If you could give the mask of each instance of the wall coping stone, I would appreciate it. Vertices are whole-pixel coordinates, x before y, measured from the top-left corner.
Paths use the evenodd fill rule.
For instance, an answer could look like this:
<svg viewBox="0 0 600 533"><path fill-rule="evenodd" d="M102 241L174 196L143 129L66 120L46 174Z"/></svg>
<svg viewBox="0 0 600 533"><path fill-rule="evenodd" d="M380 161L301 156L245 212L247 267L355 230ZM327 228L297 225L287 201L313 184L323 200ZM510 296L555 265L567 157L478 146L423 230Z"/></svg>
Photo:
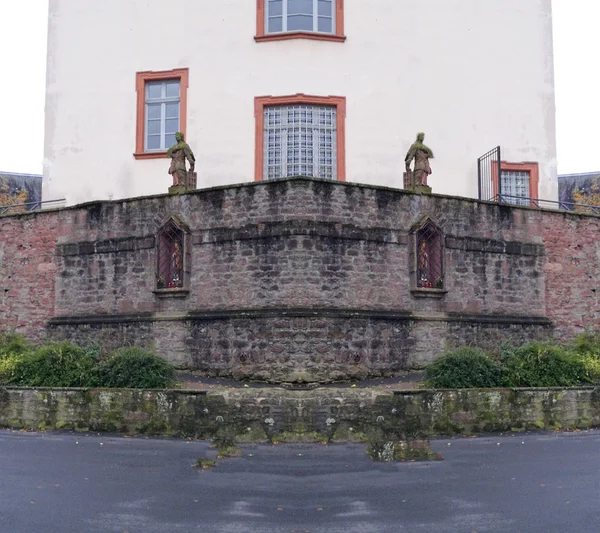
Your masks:
<svg viewBox="0 0 600 533"><path fill-rule="evenodd" d="M185 313L152 313L70 316L57 316L49 320L49 325L94 324L141 322L177 321L228 319L263 318L310 317L319 318L325 317L334 318L343 318L393 320L448 322L465 322L503 324L519 324L551 326L553 321L542 316L497 315L487 314L443 313L420 313L408 311L392 310L334 309L323 308L319 309L311 308L273 308L269 309L259 309L199 311L192 311Z"/></svg>
<svg viewBox="0 0 600 533"><path fill-rule="evenodd" d="M385 191L406 195L423 196L434 199L438 198L494 206L503 209L541 212L565 217L569 216L579 218L600 218L600 215L572 211L526 206L512 205L466 197L437 194L429 194L425 195L404 189L363 183L334 181L323 179L298 176L270 180L252 181L197 189L177 196L182 197L193 195L201 195L212 191L231 190L253 187L264 187L276 183L284 183L288 182L300 186L305 182L307 187L309 183L325 183L332 186ZM0 219L11 217L34 217L49 213L78 210L103 205L113 205L138 202L142 200L161 198L168 198L174 196L167 193L153 195L141 196L112 200L99 200L82 203L71 206L19 213L0 215Z"/></svg>

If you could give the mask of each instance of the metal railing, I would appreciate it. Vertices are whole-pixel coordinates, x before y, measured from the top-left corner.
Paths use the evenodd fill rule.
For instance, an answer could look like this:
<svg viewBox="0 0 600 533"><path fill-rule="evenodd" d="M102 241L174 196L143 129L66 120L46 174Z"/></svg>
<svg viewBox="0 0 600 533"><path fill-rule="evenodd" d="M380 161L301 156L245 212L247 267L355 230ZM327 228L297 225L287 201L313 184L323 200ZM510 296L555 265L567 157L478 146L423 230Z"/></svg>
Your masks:
<svg viewBox="0 0 600 533"><path fill-rule="evenodd" d="M597 206L567 201L558 201L533 198L527 198L520 196L514 196L503 194L496 194L490 201L508 204L516 207L523 206L523 202L526 201L527 203L526 207L534 207L542 209L546 209L563 210L600 215L600 206Z"/></svg>
<svg viewBox="0 0 600 533"><path fill-rule="evenodd" d="M63 198L54 200L44 201L29 202L21 204L0 205L0 215L23 213L45 209L50 209L64 207L67 200Z"/></svg>
<svg viewBox="0 0 600 533"><path fill-rule="evenodd" d="M498 179L501 175L501 148L498 146L477 159L478 171L478 188L480 200L491 200L497 195L502 195L501 184L502 179Z"/></svg>

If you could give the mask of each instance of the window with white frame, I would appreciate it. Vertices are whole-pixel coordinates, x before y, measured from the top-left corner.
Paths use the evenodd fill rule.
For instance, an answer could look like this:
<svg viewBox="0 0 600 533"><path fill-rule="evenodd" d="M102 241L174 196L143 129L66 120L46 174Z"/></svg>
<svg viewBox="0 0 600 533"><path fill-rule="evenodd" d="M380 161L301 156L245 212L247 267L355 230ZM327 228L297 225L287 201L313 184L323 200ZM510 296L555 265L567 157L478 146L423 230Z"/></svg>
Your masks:
<svg viewBox="0 0 600 533"><path fill-rule="evenodd" d="M301 31L316 32L330 34L335 33L335 0L265 0L266 6L265 12L266 24L266 34L275 33Z"/></svg>
<svg viewBox="0 0 600 533"><path fill-rule="evenodd" d="M329 179L337 179L337 138L336 125L337 111L336 106L293 104L294 105L264 106L264 179L273 179L294 176L305 176Z"/></svg>
<svg viewBox="0 0 600 533"><path fill-rule="evenodd" d="M171 80L149 81L145 83L145 130L144 147L146 152L157 151L165 151L176 143L175 134L180 129L180 80L175 79Z"/></svg>
<svg viewBox="0 0 600 533"><path fill-rule="evenodd" d="M516 205L522 205L526 206L530 205L529 194L530 196L530 172L525 170L501 170L501 188L503 201Z"/></svg>

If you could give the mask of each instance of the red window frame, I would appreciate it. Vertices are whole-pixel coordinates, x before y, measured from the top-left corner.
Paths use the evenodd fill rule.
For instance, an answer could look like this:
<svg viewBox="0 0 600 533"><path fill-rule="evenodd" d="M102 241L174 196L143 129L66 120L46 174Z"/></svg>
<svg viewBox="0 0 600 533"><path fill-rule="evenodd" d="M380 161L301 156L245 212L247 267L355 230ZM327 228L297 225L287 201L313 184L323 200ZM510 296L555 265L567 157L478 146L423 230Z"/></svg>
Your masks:
<svg viewBox="0 0 600 533"><path fill-rule="evenodd" d="M257 26L256 35L254 38L256 42L262 42L283 40L296 39L307 39L336 42L343 42L347 39L344 33L344 0L335 0L336 4L335 6L336 14L335 20L336 24L335 32L330 34L305 31L298 31L275 33L267 33L265 25L265 4L267 0L257 0Z"/></svg>
<svg viewBox="0 0 600 533"><path fill-rule="evenodd" d="M137 96L136 115L136 143L134 155L135 159L154 159L166 157L166 151L158 151L146 152L144 149L145 125L146 91L146 83L150 81L167 81L176 79L180 81L180 128L181 133L186 134L187 119L187 92L189 84L189 68L183 68L166 71L148 71L136 73L136 88Z"/></svg>
<svg viewBox="0 0 600 533"><path fill-rule="evenodd" d="M337 156L337 181L346 181L345 140L346 98L338 96L331 96L323 97L300 94L287 96L269 96L255 97L255 180L259 181L263 180L264 168L264 106L270 106L287 105L300 103L304 104L334 106L336 107L336 130L337 142L336 146Z"/></svg>

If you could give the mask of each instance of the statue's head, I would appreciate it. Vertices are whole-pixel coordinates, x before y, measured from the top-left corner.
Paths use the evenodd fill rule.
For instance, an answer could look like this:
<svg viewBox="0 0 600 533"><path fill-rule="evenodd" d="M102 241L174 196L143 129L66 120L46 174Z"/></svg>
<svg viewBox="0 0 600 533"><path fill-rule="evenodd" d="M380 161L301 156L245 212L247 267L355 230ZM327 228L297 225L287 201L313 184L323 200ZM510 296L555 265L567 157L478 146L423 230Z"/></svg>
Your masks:
<svg viewBox="0 0 600 533"><path fill-rule="evenodd" d="M178 143L184 141L184 134L180 132L176 132L178 133L175 133L175 138Z"/></svg>
<svg viewBox="0 0 600 533"><path fill-rule="evenodd" d="M417 141L422 143L424 141L425 135L426 134L422 133L423 132L417 134Z"/></svg>

